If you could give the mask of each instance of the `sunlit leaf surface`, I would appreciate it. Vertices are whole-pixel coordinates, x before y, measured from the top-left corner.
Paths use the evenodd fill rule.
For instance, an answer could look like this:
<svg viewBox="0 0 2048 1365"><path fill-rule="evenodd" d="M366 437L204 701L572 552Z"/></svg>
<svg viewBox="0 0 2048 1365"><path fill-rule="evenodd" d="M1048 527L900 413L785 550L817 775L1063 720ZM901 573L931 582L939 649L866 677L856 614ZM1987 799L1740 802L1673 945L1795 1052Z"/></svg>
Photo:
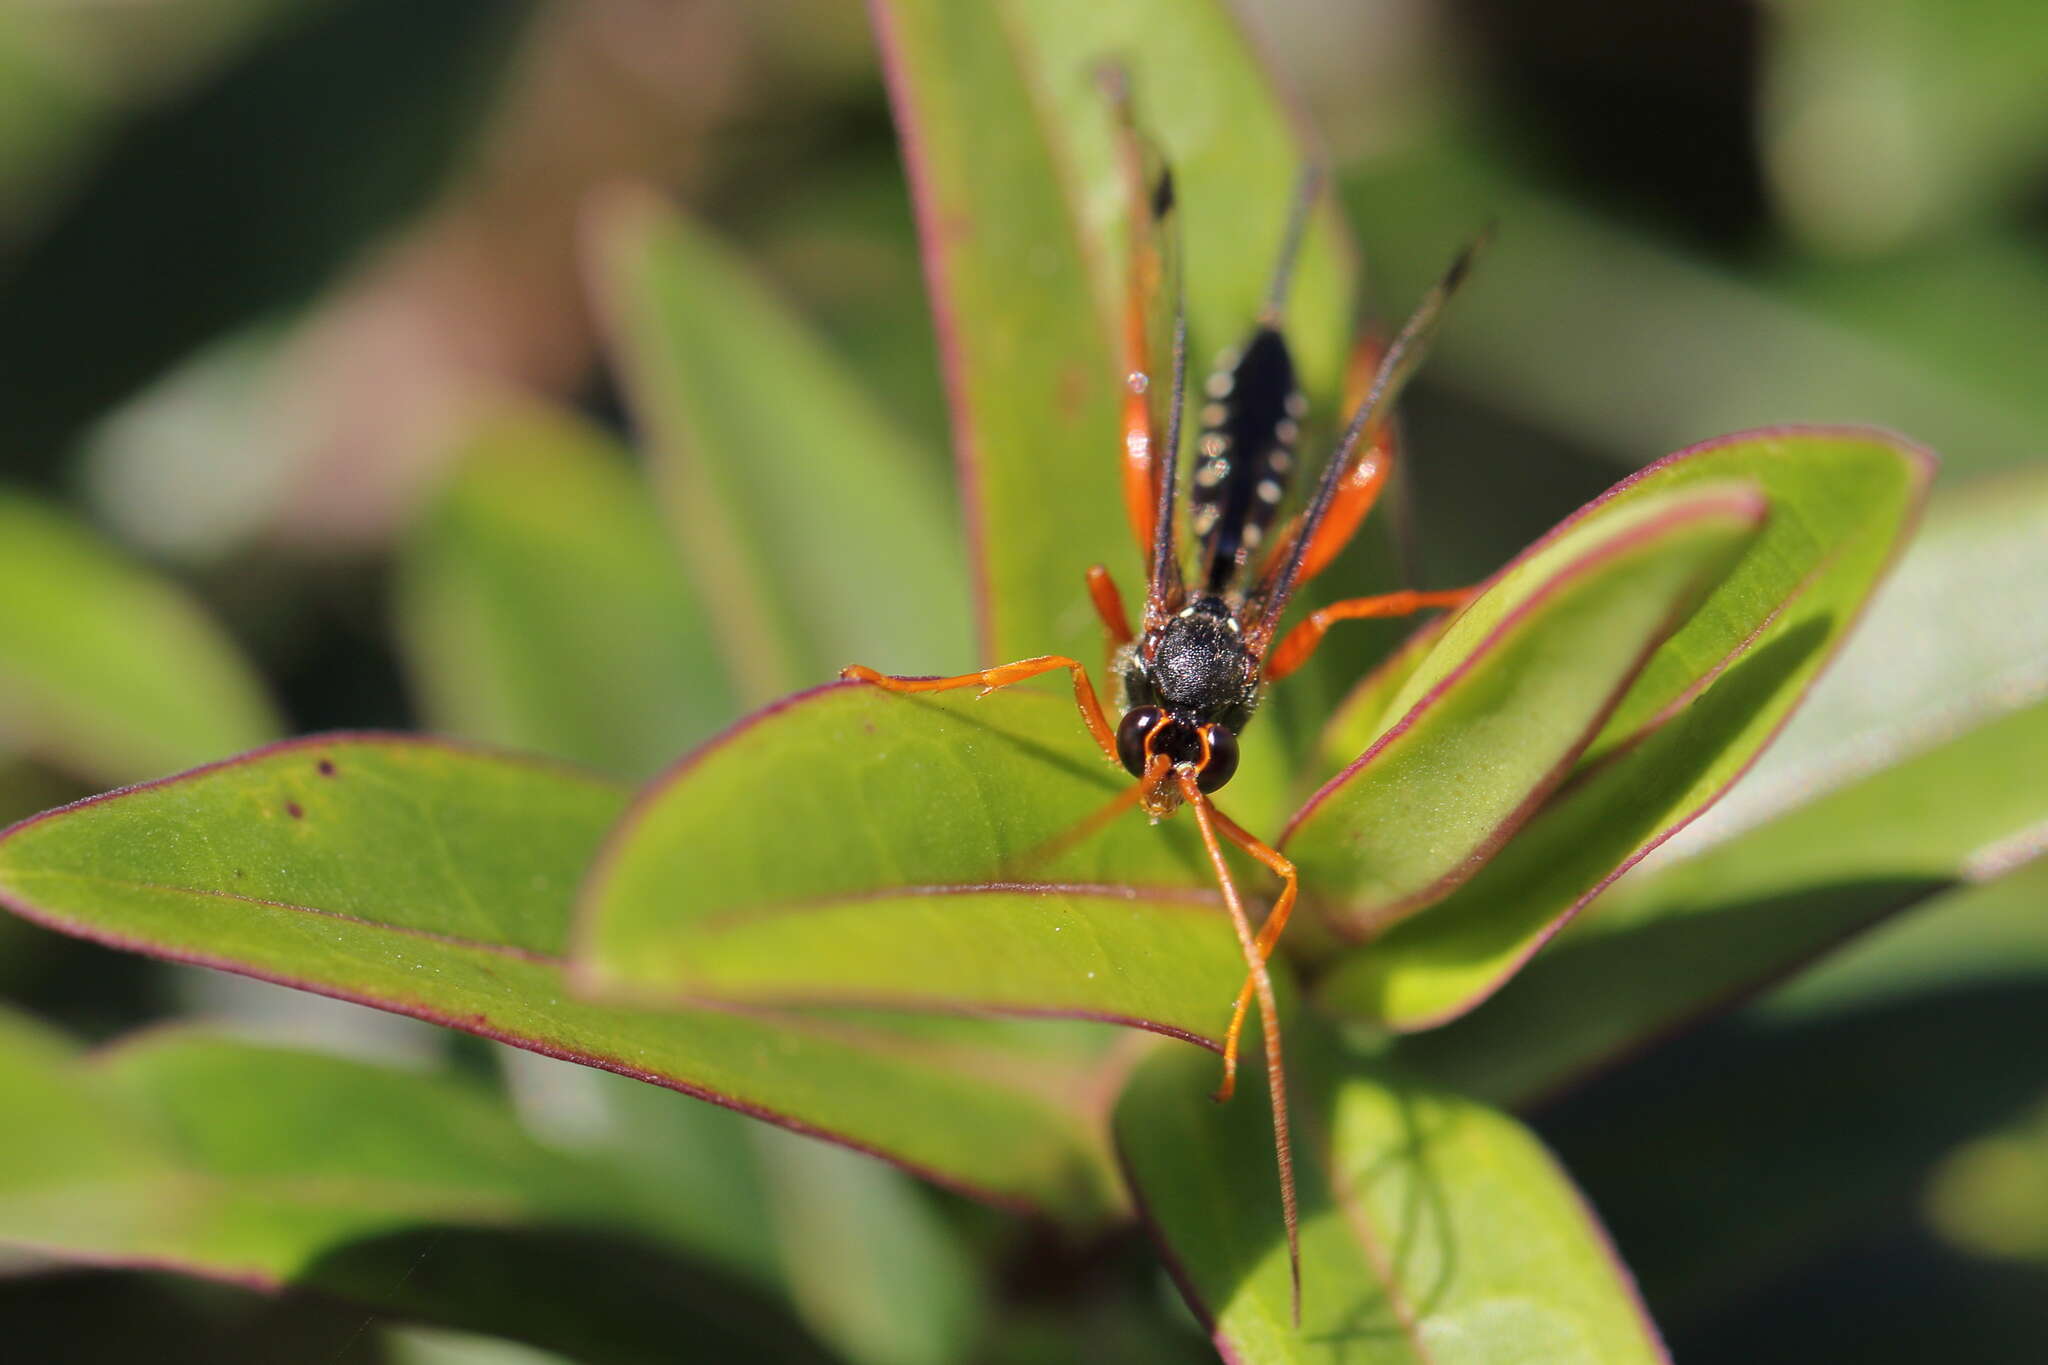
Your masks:
<svg viewBox="0 0 2048 1365"><path fill-rule="evenodd" d="M584 894L581 968L590 984L632 998L831 1002L1104 1017L1212 1040L1222 1028L1244 967L1187 815L1155 827L1130 808L1092 836L1083 821L1131 785L1088 739L1068 700L1023 691L907 697L851 683L798 698L753 720L681 765L640 799L609 845ZM759 850L783 846L791 856L763 858Z"/></svg>
<svg viewBox="0 0 2048 1365"><path fill-rule="evenodd" d="M1545 545L1513 567L1457 615L1386 706L1387 730L1353 765L1310 800L1284 841L1333 925L1353 936L1379 929L1447 892L1475 870L1559 782L1663 640L1757 537L1765 503L1743 485L1709 485L1619 509Z"/></svg>
<svg viewBox="0 0 2048 1365"><path fill-rule="evenodd" d="M581 1003L569 989L563 960L573 888L626 799L622 789L568 769L403 738L314 737L58 811L17 826L0 839L0 900L47 927L167 958L211 965L377 1006L654 1082L882 1155L947 1184L1001 1202L1086 1210L1100 1192L1079 1121L1036 1070L966 1025L909 1038L867 1023L695 1010L642 1012Z"/></svg>
<svg viewBox="0 0 2048 1365"><path fill-rule="evenodd" d="M2013 588L2048 574L2048 478L2005 478L1939 495L1922 529L1833 669L1773 746L1726 800L1619 881L1494 1001L1446 1029L1414 1038L1408 1046L1443 1074L1503 1099L1525 1100L1776 979L1889 913L1939 896L1944 902L1853 952L1868 962L1808 974L1789 994L1808 1004L1950 980L2031 972L2040 959L2021 887L1978 913L1945 903L1996 882L2041 852L2048 792L2037 776L2048 761L2048 624L2040 603Z"/></svg>
<svg viewBox="0 0 2048 1365"><path fill-rule="evenodd" d="M2048 823L2048 704L2037 704L1642 879L1625 878L1603 895L1581 931L1563 937L1482 1008L1407 1045L1436 1074L1506 1102L1526 1102L1802 965L1889 914L2002 871L2001 854L2030 855Z"/></svg>
<svg viewBox="0 0 2048 1365"><path fill-rule="evenodd" d="M1250 1094L1218 1107L1204 1093L1202 1058L1163 1047L1138 1072L1116 1111L1117 1142L1140 1202L1183 1293L1227 1360L1263 1365L1521 1360L1596 1363L1664 1360L1660 1344L1598 1225L1554 1161L1513 1119L1404 1074L1334 1057L1328 1042L1296 1028L1292 1073L1303 1195L1301 1328L1291 1325L1289 1275L1263 1109Z"/></svg>
<svg viewBox="0 0 2048 1365"><path fill-rule="evenodd" d="M1267 295L1298 178L1312 156L1295 117L1223 4L951 4L893 0L876 8L896 115L912 174L949 389L982 609L983 646L991 661L1055 651L1094 661L1102 643L1081 585L1090 562L1105 562L1132 597L1142 590L1141 567L1121 512L1115 403L1120 377L1110 344L1123 294L1127 193L1115 167L1102 68L1113 62L1127 71L1139 117L1171 163L1186 229L1191 372L1195 393L1217 353L1244 340ZM1313 469L1337 420L1338 382L1354 316L1356 274L1337 211L1327 204L1314 216L1291 291L1285 327L1314 408L1307 466ZM1388 631L1353 626L1277 696L1248 759L1305 746L1310 726L1298 719L1330 704L1391 636ZM1338 596L1383 585L1391 570L1377 529L1315 588Z"/></svg>
<svg viewBox="0 0 2048 1365"><path fill-rule="evenodd" d="M1784 429L1723 438L1654 465L1593 504L1581 517L1598 518L1669 489L1732 478L1754 478L1772 504L1763 534L1688 623L1658 650L1572 781L1495 858L1450 897L1345 958L1320 984L1317 997L1331 1008L1401 1030L1428 1027L1469 1009L1513 973L1554 929L1601 887L1713 802L1761 753L1840 642L1909 528L1931 468L1925 454L1877 432Z"/></svg>

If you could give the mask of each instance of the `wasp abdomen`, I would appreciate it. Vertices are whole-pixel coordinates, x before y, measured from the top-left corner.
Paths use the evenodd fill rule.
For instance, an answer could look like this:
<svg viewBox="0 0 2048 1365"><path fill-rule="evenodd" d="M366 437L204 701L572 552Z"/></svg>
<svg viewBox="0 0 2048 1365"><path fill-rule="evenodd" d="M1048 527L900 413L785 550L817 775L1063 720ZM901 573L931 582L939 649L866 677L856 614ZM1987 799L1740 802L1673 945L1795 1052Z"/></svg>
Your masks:
<svg viewBox="0 0 2048 1365"><path fill-rule="evenodd" d="M1207 381L1192 482L1192 528L1200 543L1200 581L1205 592L1220 594L1265 538L1284 499L1293 469L1298 427L1304 408L1289 347L1278 329L1261 325L1235 355L1226 355Z"/></svg>

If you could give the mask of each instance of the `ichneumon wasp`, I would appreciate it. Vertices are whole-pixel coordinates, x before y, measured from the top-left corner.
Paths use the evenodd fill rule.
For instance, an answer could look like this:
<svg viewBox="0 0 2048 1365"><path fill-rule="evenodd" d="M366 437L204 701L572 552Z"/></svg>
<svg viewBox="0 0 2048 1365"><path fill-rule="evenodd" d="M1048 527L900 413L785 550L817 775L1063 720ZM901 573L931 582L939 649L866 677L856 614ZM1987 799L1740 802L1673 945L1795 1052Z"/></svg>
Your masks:
<svg viewBox="0 0 2048 1365"><path fill-rule="evenodd" d="M1283 637L1277 631L1294 594L1345 549L1380 495L1397 454L1388 414L1481 243L1462 251L1388 346L1367 335L1356 343L1346 379L1347 423L1304 506L1275 530L1290 487L1306 404L1286 335L1284 312L1294 265L1320 185L1313 169L1300 176L1264 305L1241 344L1221 354L1203 386L1186 513L1193 553L1190 563L1181 537L1180 450L1186 406L1186 336L1176 196L1171 169L1138 126L1124 75L1112 68L1103 79L1117 116L1117 155L1131 231L1119 355L1124 370L1122 488L1126 512L1148 571L1142 617L1134 630L1114 581L1101 564L1087 570L1087 589L1110 640L1121 720L1112 727L1082 662L1047 654L949 678L888 676L855 664L841 675L905 694L977 687L986 692L1057 670L1069 670L1081 719L1107 758L1137 781L1079 828L1090 829L1134 805L1156 822L1186 806L1191 809L1248 967L1224 1039L1219 1102L1233 1095L1242 1027L1252 1000L1260 1004L1296 1321L1300 1312L1298 1221L1278 1014L1267 962L1298 898L1298 876L1290 859L1234 822L1211 799L1237 769L1239 737L1257 710L1264 687L1301 667L1334 623L1461 606L1474 590L1407 591L1335 601L1306 615ZM1223 852L1227 841L1277 876L1282 889L1255 933Z"/></svg>

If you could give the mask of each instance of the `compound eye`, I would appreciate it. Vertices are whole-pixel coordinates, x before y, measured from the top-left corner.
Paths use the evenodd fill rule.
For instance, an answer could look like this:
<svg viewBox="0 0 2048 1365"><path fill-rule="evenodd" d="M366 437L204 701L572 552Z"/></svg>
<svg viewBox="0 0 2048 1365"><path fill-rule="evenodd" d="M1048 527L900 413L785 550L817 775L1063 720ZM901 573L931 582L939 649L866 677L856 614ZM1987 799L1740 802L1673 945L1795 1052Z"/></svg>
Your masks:
<svg viewBox="0 0 2048 1365"><path fill-rule="evenodd" d="M1197 774L1197 786L1204 792L1213 792L1224 786L1237 770L1239 759L1239 746L1235 734L1224 726L1213 723L1204 727L1203 735L1208 747L1208 758Z"/></svg>
<svg viewBox="0 0 2048 1365"><path fill-rule="evenodd" d="M1117 729L1116 740L1118 755L1126 768L1134 776L1143 777L1147 763L1146 740L1165 719L1164 711L1156 707L1145 706L1132 709L1123 717Z"/></svg>

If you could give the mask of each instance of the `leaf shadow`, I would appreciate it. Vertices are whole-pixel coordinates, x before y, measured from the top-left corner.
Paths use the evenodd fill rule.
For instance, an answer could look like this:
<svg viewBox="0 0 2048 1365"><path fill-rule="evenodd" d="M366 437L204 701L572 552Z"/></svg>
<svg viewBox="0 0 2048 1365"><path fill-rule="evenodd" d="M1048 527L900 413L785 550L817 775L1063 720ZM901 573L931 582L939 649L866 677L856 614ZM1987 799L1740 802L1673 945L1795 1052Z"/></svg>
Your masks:
<svg viewBox="0 0 2048 1365"><path fill-rule="evenodd" d="M1328 1200L1373 1269L1380 1291L1357 1299L1330 1329L1305 1334L1305 1338L1333 1351L1332 1361L1348 1360L1344 1345L1400 1338L1415 1341L1420 1323L1442 1304L1459 1275L1460 1249L1448 1201L1432 1155L1434 1144L1451 1122L1443 1105L1431 1103L1432 1088L1411 1074L1388 1066L1354 1064L1355 1069L1381 1091L1394 1125L1377 1152L1360 1168L1340 1175L1331 1143L1335 1136L1331 1106L1325 1103L1310 1121L1320 1166L1327 1178ZM1391 1186L1391 1201L1375 1197Z"/></svg>
<svg viewBox="0 0 2048 1365"><path fill-rule="evenodd" d="M831 1365L840 1358L820 1344L769 1291L735 1274L631 1234L563 1225L518 1230L465 1224L424 1224L337 1245L313 1261L294 1281L300 1287L406 1321L423 1321L505 1337L580 1359L600 1359L620 1365L664 1365L677 1359L678 1342L688 1341L692 1359L788 1361L793 1365Z"/></svg>
<svg viewBox="0 0 2048 1365"><path fill-rule="evenodd" d="M1402 920L1380 937L1332 960L1322 976L1339 980L1344 1006L1407 1032L1442 1027L1477 1007L1510 980L1609 883L1711 806L1746 769L1747 761L1710 791L1698 795L1733 737L1765 710L1786 683L1827 642L1832 618L1824 614L1790 628L1726 670L1716 684L1655 730L1577 774L1493 859L1445 901ZM1419 962L1453 981L1432 1007L1395 1001L1402 966ZM1698 794L1675 818L1669 813ZM1719 738L1702 744L1702 733Z"/></svg>
<svg viewBox="0 0 2048 1365"><path fill-rule="evenodd" d="M1764 991L1876 924L1954 887L1949 878L1869 877L1828 882L1701 912L1683 905L1646 922L1567 937L1541 955L1484 1006L1440 1029L1407 1036L1399 1046L1404 1060L1462 1089L1514 1107L1541 1105Z"/></svg>

